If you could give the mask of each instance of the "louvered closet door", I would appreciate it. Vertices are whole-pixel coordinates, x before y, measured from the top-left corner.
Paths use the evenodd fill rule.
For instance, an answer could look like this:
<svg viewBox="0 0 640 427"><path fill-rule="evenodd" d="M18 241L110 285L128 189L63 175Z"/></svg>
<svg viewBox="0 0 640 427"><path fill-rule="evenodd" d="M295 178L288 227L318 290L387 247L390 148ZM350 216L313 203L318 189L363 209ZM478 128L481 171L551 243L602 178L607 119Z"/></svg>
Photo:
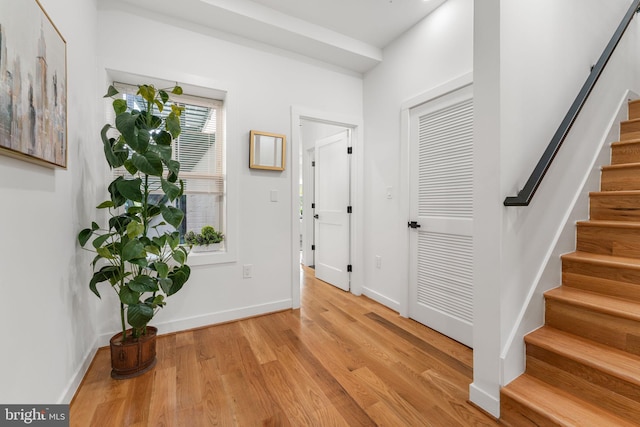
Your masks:
<svg viewBox="0 0 640 427"><path fill-rule="evenodd" d="M473 184L472 180L473 164L473 110L472 87L468 86L412 109L410 116L410 164L411 220L416 220L421 227L410 230L410 294L409 313L412 318L468 346L472 345L472 252Z"/></svg>

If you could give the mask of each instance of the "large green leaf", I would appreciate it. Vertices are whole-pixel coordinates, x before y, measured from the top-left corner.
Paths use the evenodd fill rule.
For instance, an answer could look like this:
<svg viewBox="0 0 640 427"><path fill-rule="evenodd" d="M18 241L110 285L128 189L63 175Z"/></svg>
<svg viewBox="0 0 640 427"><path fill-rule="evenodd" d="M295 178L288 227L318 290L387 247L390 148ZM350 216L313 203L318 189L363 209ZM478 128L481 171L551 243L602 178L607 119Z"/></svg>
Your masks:
<svg viewBox="0 0 640 427"><path fill-rule="evenodd" d="M156 282L152 277L145 275L141 275L136 277L128 283L129 288L134 291L142 293L147 292L156 292L159 290L158 286Z"/></svg>
<svg viewBox="0 0 640 427"><path fill-rule="evenodd" d="M104 150L105 157L111 168L117 168L121 166L126 159L126 154L124 155L119 151L114 151L114 147L115 139L107 137L107 132L111 129L111 125L107 124L101 129L101 138L103 142Z"/></svg>
<svg viewBox="0 0 640 427"><path fill-rule="evenodd" d="M109 200L110 201L105 201L98 205L96 208L99 209L111 208L115 206L113 202Z"/></svg>
<svg viewBox="0 0 640 427"><path fill-rule="evenodd" d="M157 133L153 135L153 137L155 141L158 145L169 146L171 145L172 141L172 139L171 134L163 130L162 130Z"/></svg>
<svg viewBox="0 0 640 427"><path fill-rule="evenodd" d="M175 138L176 138L180 135L181 131L180 121L179 117L176 113L172 111L167 117L165 122L167 131Z"/></svg>
<svg viewBox="0 0 640 427"><path fill-rule="evenodd" d="M128 225L132 220L132 216L128 214L124 214L109 218L109 228L114 230L118 233L121 234L125 232Z"/></svg>
<svg viewBox="0 0 640 427"><path fill-rule="evenodd" d="M179 162L174 160L169 160L171 161L166 162L167 170L168 168L167 180L172 183L174 183L178 180L178 176L180 169L180 164Z"/></svg>
<svg viewBox="0 0 640 427"><path fill-rule="evenodd" d="M136 121L138 118L139 114L135 114L127 112L117 115L115 121L116 127L128 145L134 150L138 151L138 132L139 130L136 125Z"/></svg>
<svg viewBox="0 0 640 427"><path fill-rule="evenodd" d="M161 158L158 154L151 151L147 151L144 155L136 153L134 153L131 159L132 162L139 171L145 174L156 176L161 176L163 171L162 162Z"/></svg>
<svg viewBox="0 0 640 427"><path fill-rule="evenodd" d="M119 297L121 302L126 305L137 304L139 300L141 293L133 290L127 285L124 286L119 289Z"/></svg>
<svg viewBox="0 0 640 427"><path fill-rule="evenodd" d="M85 244L86 244L91 237L93 233L92 229L86 228L88 229L83 229L78 235L78 239L79 243L83 248Z"/></svg>
<svg viewBox="0 0 640 427"><path fill-rule="evenodd" d="M145 129L139 129L138 132L137 139L138 137L137 144L137 151L140 153L144 153L147 151L151 137L149 131Z"/></svg>
<svg viewBox="0 0 640 427"><path fill-rule="evenodd" d="M191 270L188 265L183 265L179 267L175 267L169 275L168 278L170 278L173 283L168 293L167 291L167 296L173 295L179 291L190 277Z"/></svg>
<svg viewBox="0 0 640 427"><path fill-rule="evenodd" d="M169 100L169 96L165 90L161 89L158 92L160 96L161 100L162 103L164 104L168 102Z"/></svg>
<svg viewBox="0 0 640 427"><path fill-rule="evenodd" d="M166 278L169 272L169 267L166 263L162 262L154 262L154 267L158 274L158 277L165 278Z"/></svg>
<svg viewBox="0 0 640 427"><path fill-rule="evenodd" d="M111 200L113 203L114 207L118 207L124 205L128 199L119 192L118 183L125 180L120 176L113 180L108 187L108 190L111 196Z"/></svg>
<svg viewBox="0 0 640 427"><path fill-rule="evenodd" d="M142 181L139 177L134 179L122 179L117 181L116 186L120 194L129 200L136 202L142 202L143 197L142 188L141 190Z"/></svg>
<svg viewBox="0 0 640 427"><path fill-rule="evenodd" d="M112 104L115 114L118 115L123 113L127 111L127 103L125 99L115 99Z"/></svg>
<svg viewBox="0 0 640 427"><path fill-rule="evenodd" d="M127 320L130 325L135 328L142 328L146 326L148 322L152 319L154 315L154 309L147 304L143 303L128 306L127 315Z"/></svg>
<svg viewBox="0 0 640 427"><path fill-rule="evenodd" d="M165 294L167 294L171 291L172 283L173 285L173 280L169 278L162 278L158 279L159 284Z"/></svg>
<svg viewBox="0 0 640 427"><path fill-rule="evenodd" d="M133 239L126 243L122 250L122 259L125 261L129 261L138 258L144 258L145 256L144 245L137 239Z"/></svg>
<svg viewBox="0 0 640 427"><path fill-rule="evenodd" d="M95 249L97 253L104 258L109 259L114 259L114 256L111 251L110 248L106 247L99 247Z"/></svg>
<svg viewBox="0 0 640 427"><path fill-rule="evenodd" d="M105 234L94 239L92 243L92 245L95 247L93 248L98 248L102 246L112 235L110 232L109 234Z"/></svg>
<svg viewBox="0 0 640 427"><path fill-rule="evenodd" d="M103 282L111 279L115 277L118 273L117 267L113 266L105 266L99 271L94 273L89 285L90 289L96 296L101 297L96 287L97 283Z"/></svg>
<svg viewBox="0 0 640 427"><path fill-rule="evenodd" d="M124 165L125 169L133 176L134 175L138 172L138 170L132 162L131 159L127 158L129 159L125 160Z"/></svg>
<svg viewBox="0 0 640 427"><path fill-rule="evenodd" d="M154 86L152 85L139 85L138 88L138 94L146 101L150 103L154 101L156 90Z"/></svg>
<svg viewBox="0 0 640 427"><path fill-rule="evenodd" d="M162 216L166 222L176 228L178 228L182 221L184 217L183 211L179 209L172 206L168 206L164 205L166 206L161 206L161 210Z"/></svg>
<svg viewBox="0 0 640 427"><path fill-rule="evenodd" d="M118 94L120 92L112 85L110 85L108 89L107 94L104 95L103 98L112 97Z"/></svg>
<svg viewBox="0 0 640 427"><path fill-rule="evenodd" d="M161 179L161 183L162 189L167 196L170 201L172 201L181 196L182 192L180 187L176 185L171 183L164 179Z"/></svg>
<svg viewBox="0 0 640 427"><path fill-rule="evenodd" d="M127 236L131 239L132 239L140 235L144 232L144 225L136 221L131 221L127 226L126 230L127 232Z"/></svg>
<svg viewBox="0 0 640 427"><path fill-rule="evenodd" d="M150 144L149 149L158 154L165 164L171 160L172 154L172 147L170 146L156 145L151 145Z"/></svg>

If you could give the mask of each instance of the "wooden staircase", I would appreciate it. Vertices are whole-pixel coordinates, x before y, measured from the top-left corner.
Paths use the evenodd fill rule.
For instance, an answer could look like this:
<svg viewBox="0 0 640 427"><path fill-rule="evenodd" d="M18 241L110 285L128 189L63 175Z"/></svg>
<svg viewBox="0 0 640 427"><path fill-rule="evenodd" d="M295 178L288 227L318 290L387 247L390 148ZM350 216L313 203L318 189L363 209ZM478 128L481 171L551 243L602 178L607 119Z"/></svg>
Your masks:
<svg viewBox="0 0 640 427"><path fill-rule="evenodd" d="M601 192L590 193L590 221L578 222L576 252L562 256L562 286L545 293L546 309L544 326L525 337L526 349L526 372L501 390L501 423L512 426L640 426L640 101L631 101L629 105L629 120L621 123L621 141L612 144L611 165L602 167Z"/></svg>

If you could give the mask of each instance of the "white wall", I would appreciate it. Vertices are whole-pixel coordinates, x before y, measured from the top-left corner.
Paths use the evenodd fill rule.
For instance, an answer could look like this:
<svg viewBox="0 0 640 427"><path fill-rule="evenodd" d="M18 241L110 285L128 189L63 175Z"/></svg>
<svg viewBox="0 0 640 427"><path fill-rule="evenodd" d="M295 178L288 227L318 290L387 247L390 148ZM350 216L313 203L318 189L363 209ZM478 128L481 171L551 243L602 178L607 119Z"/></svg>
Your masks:
<svg viewBox="0 0 640 427"><path fill-rule="evenodd" d="M47 403L68 402L80 381L95 346L96 328L93 315L96 303L86 285L90 273L89 258L79 249L75 238L81 224L85 224L93 213L96 199L95 187L103 168L96 160L100 152L98 112L100 94L96 90L97 63L95 54L97 17L95 1L79 0L40 0L43 6L67 42L68 169L50 169L0 155L0 197L3 201L0 213L0 234L4 240L0 250L1 289L0 318L4 338L0 358L2 385L0 389L0 403Z"/></svg>
<svg viewBox="0 0 640 427"><path fill-rule="evenodd" d="M405 102L457 77L471 72L473 67L473 0L449 0L405 34L384 49L382 63L365 75L364 82L365 146L365 188L364 294L399 311L406 298L408 282L408 194L405 190L408 185L407 159L402 157L401 124L401 109ZM375 256L381 256L381 269L375 267ZM388 186L392 187L392 199L387 199L386 192Z"/></svg>
<svg viewBox="0 0 640 427"><path fill-rule="evenodd" d="M558 2L546 0L541 1L486 3L476 4L476 27L492 28L499 22L499 33L488 43L475 43L476 102L480 105L497 106L498 116L476 117L476 144L481 147L476 165L480 168L495 168L500 182L482 190L493 204L477 204L476 220L483 218L483 232L476 242L476 298L476 319L484 325L500 325L499 331L492 327L476 328L475 342L489 342L491 346L476 347L474 353L474 384L471 397L477 404L481 394L498 401L499 387L517 376L524 369L524 351L522 337L526 332L542 324L542 291L560 285L558 252L574 250L575 236L564 227L572 227L576 214L571 211L578 200L585 206L586 192L597 183L592 174L601 146L610 139L610 126L628 89L638 90L638 22L633 22L630 33L618 49L529 207L495 209L496 193L502 198L515 194L523 185L585 80L630 4L627 0L609 1L599 0ZM500 370L495 370L496 342L500 343ZM488 256L486 248L495 246L496 238L500 241L496 256ZM500 411L496 406L486 409L495 414ZM555 274L546 264L555 265ZM483 170L476 170L477 179ZM492 187L499 184L499 193ZM587 219L586 209L581 216Z"/></svg>
<svg viewBox="0 0 640 427"><path fill-rule="evenodd" d="M236 44L199 32L186 29L182 22L174 26L132 15L128 12L106 9L100 11L100 33L99 48L102 68L165 79L226 92L227 124L227 146L229 181L229 227L226 242L234 246L232 263L194 266L191 278L181 292L172 297L154 322L160 325L162 332L188 328L291 307L293 258L292 213L298 206L298 199L292 200L292 186L298 187L298 176L292 176L293 162L299 160L291 158L292 146L287 149L287 169L283 172L249 170L248 165L249 131L253 129L290 135L292 105L362 118L362 79L358 76L272 54L272 50ZM118 329L114 305L102 304L100 308L100 331L104 338ZM141 49L139 38L133 44L130 40L146 34L162 34L161 39ZM253 264L253 279L242 279L242 264ZM270 202L270 190L278 191L278 202ZM170 58L164 62L160 57L168 52ZM129 27L135 31L123 31Z"/></svg>

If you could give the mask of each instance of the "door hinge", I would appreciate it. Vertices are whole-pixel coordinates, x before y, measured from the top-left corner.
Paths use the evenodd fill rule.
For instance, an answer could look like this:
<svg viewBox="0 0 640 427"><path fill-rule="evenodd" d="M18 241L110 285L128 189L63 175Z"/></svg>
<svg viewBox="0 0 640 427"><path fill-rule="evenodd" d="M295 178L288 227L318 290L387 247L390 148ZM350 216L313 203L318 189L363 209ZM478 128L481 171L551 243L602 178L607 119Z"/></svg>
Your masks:
<svg viewBox="0 0 640 427"><path fill-rule="evenodd" d="M312 161L311 166L314 167L316 166L316 162L314 161Z"/></svg>
<svg viewBox="0 0 640 427"><path fill-rule="evenodd" d="M347 147L347 154L352 154L353 152L352 147Z"/></svg>
<svg viewBox="0 0 640 427"><path fill-rule="evenodd" d="M347 272L352 272L353 270L352 271L352 266L350 263L347 267Z"/></svg>
<svg viewBox="0 0 640 427"><path fill-rule="evenodd" d="M347 213L351 214L352 212L352 206L348 206L347 209Z"/></svg>
<svg viewBox="0 0 640 427"><path fill-rule="evenodd" d="M313 252L316 248L315 244L313 245L311 245L311 249Z"/></svg>
<svg viewBox="0 0 640 427"><path fill-rule="evenodd" d="M315 203L312 203L311 206L312 209L315 209Z"/></svg>

